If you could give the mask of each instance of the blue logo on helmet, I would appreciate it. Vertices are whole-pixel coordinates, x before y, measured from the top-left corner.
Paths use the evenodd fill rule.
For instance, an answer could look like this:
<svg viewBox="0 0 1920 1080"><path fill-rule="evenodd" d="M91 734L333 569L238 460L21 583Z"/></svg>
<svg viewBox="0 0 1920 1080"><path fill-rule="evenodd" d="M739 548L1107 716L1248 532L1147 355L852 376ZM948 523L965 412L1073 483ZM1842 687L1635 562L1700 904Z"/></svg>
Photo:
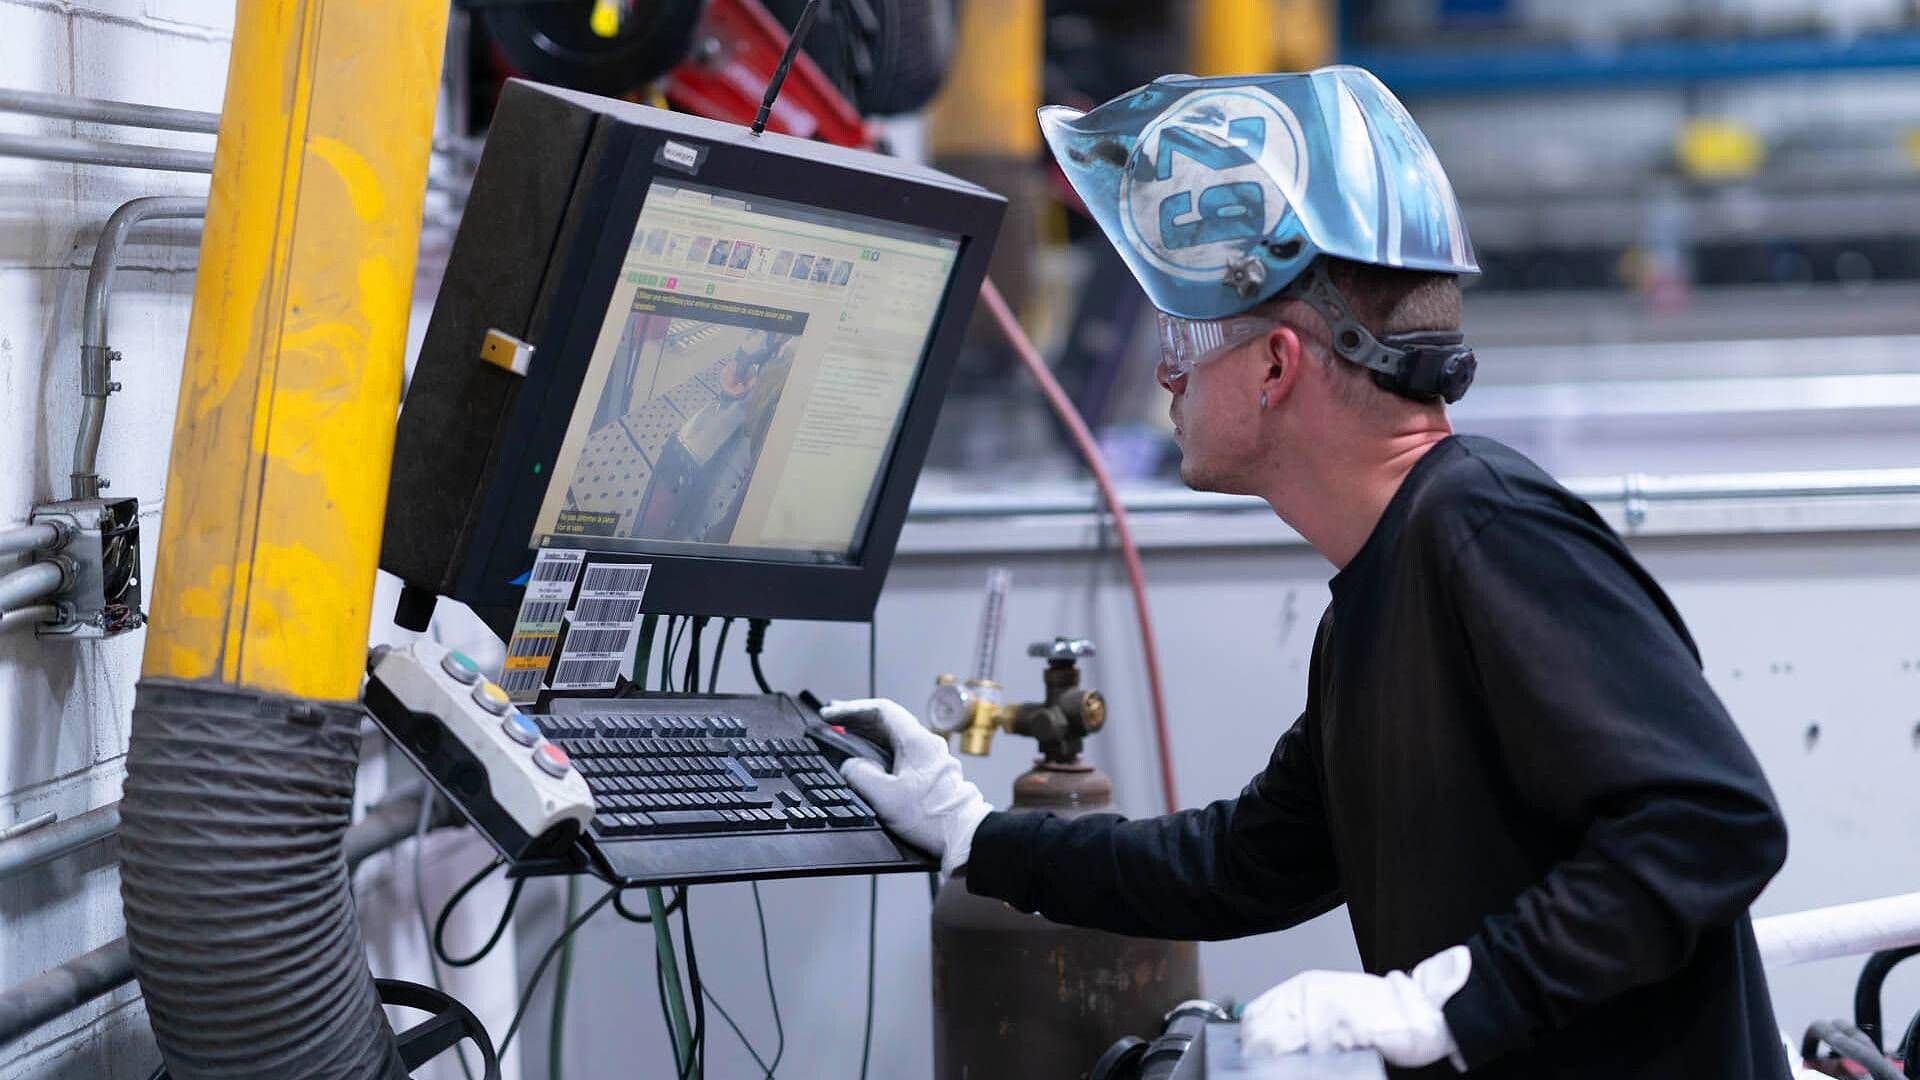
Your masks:
<svg viewBox="0 0 1920 1080"><path fill-rule="evenodd" d="M1357 67L1328 67L1311 73L1216 77L1165 76L1085 113L1059 107L1042 109L1038 120L1065 176L1161 312L1204 320L1243 312L1289 286L1322 255L1368 264L1458 274L1478 271L1459 208L1438 160L1406 110L1377 79Z"/></svg>
<svg viewBox="0 0 1920 1080"><path fill-rule="evenodd" d="M1309 156L1299 119L1288 106L1258 87L1237 87L1200 92L1180 99L1147 126L1137 139L1119 191L1121 222L1129 243L1163 272L1188 280L1218 282L1229 262L1251 243L1274 233L1308 183Z"/></svg>

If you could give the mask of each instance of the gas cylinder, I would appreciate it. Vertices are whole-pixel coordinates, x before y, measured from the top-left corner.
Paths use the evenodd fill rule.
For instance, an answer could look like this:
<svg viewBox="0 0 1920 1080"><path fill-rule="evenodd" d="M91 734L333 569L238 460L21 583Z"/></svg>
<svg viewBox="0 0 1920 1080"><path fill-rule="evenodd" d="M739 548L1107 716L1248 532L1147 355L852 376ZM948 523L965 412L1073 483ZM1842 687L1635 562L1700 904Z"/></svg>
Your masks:
<svg viewBox="0 0 1920 1080"><path fill-rule="evenodd" d="M963 877L955 876L938 892L932 915L934 1076L939 1080L1067 1080L1086 1076L1115 1039L1138 1032L1158 1030L1169 1007L1199 996L1198 953L1195 943L1145 939L1062 925L968 891ZM1067 817L1104 810L1112 804L1112 783L1104 773L1080 757L1076 751L1064 762L1044 755L1014 783L1013 813L1050 811Z"/></svg>

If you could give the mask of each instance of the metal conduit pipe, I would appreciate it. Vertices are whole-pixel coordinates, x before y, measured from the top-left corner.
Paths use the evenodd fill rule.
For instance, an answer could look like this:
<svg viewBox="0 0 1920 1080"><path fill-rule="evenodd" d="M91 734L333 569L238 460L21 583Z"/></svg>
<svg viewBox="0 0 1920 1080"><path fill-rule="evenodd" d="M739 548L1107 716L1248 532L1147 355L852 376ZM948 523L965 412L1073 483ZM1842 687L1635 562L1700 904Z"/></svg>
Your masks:
<svg viewBox="0 0 1920 1080"><path fill-rule="evenodd" d="M94 809L68 819L57 821L21 835L0 841L0 880L42 864L89 847L113 837L119 825L118 803Z"/></svg>
<svg viewBox="0 0 1920 1080"><path fill-rule="evenodd" d="M0 112L64 119L140 128L216 134L220 116L215 113L16 89L0 88Z"/></svg>
<svg viewBox="0 0 1920 1080"><path fill-rule="evenodd" d="M51 604L40 604L0 613L0 632L19 627L55 621L61 616L59 606Z"/></svg>
<svg viewBox="0 0 1920 1080"><path fill-rule="evenodd" d="M0 133L0 156L91 165L102 165L176 172L211 173L213 160L212 152L145 145L98 142L74 138Z"/></svg>
<svg viewBox="0 0 1920 1080"><path fill-rule="evenodd" d="M133 980L132 960L127 940L123 936L0 993L0 1048L52 1020ZM356 867L371 855L387 849L411 836L417 822L424 786L416 786L408 791L388 797L369 811L363 820L347 830L341 846L348 868ZM443 812L435 824L452 824L456 820L450 812Z"/></svg>
<svg viewBox="0 0 1920 1080"><path fill-rule="evenodd" d="M8 556L58 547L65 541L64 532L58 526L47 523L0 528L0 556Z"/></svg>
<svg viewBox="0 0 1920 1080"><path fill-rule="evenodd" d="M1685 476L1632 476L1616 478L1577 478L1564 481L1570 491L1588 502L1604 505L1638 500L1652 503L1701 500L1762 500L1920 496L1920 469L1886 469ZM1003 494L977 493L930 494L916 498L909 508L910 521L973 519L1012 516L1062 516L1093 513L1097 493L1089 490ZM1151 488L1122 493L1128 510L1137 514L1264 511L1269 508L1258 497Z"/></svg>
<svg viewBox="0 0 1920 1080"><path fill-rule="evenodd" d="M97 498L105 485L97 474L97 453L103 429L108 394L120 388L112 379L111 362L118 357L108 345L108 314L112 283L131 228L148 220L201 218L206 214L205 198L177 197L143 197L122 204L108 217L94 248L85 294L81 348L81 387L83 411L75 442L73 464L70 472L71 496L76 499Z"/></svg>
<svg viewBox="0 0 1920 1080"><path fill-rule="evenodd" d="M0 576L0 617L12 610L37 604L60 592L71 580L73 568L69 560L56 557L31 564Z"/></svg>

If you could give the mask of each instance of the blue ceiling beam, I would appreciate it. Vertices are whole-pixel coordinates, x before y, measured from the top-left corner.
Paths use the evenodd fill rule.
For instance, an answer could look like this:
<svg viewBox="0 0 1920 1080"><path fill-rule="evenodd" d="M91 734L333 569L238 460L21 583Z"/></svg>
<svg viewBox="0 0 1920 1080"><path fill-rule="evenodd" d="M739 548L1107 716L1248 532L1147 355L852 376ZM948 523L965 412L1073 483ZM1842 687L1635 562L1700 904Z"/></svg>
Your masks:
<svg viewBox="0 0 1920 1080"><path fill-rule="evenodd" d="M1803 37L1718 41L1646 41L1607 47L1556 45L1550 46L1390 49L1349 46L1341 60L1370 69L1401 97L1414 97L1506 93L1518 91L1592 89L1763 77L1783 74L1871 70L1920 67L1920 33L1882 33L1853 38Z"/></svg>

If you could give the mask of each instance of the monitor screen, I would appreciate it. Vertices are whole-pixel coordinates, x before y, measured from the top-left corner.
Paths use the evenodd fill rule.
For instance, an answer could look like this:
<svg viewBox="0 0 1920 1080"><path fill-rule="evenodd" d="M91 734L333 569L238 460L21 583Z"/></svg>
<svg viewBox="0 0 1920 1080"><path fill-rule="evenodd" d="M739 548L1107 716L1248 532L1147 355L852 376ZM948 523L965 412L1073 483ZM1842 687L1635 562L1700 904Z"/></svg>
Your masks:
<svg viewBox="0 0 1920 1080"><path fill-rule="evenodd" d="M855 563L960 250L960 237L911 226L686 183L654 181L648 190L528 545L832 564Z"/></svg>

